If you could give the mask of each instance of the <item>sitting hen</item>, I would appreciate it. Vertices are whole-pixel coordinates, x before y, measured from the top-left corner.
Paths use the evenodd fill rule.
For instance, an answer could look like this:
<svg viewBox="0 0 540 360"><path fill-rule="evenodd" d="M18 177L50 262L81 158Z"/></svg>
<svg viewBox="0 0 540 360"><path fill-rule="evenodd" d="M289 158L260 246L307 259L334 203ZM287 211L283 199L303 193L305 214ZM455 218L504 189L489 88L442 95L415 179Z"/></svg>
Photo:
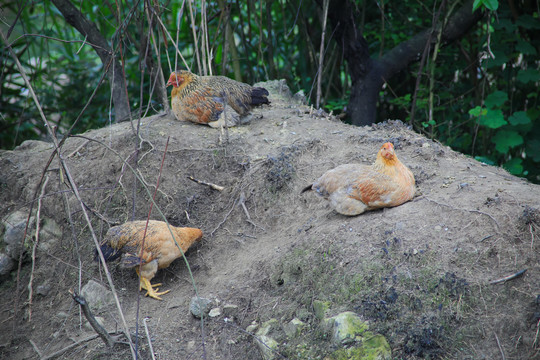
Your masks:
<svg viewBox="0 0 540 360"><path fill-rule="evenodd" d="M305 188L302 192L313 190L319 195L329 200L332 206L338 213L351 216L360 214L366 211L384 207L392 207L400 205L412 199L415 193L415 180L411 171L404 165L400 161L395 153L393 144L388 142L380 148L375 163L370 166L358 164L344 164L326 172L313 184Z"/></svg>
<svg viewBox="0 0 540 360"><path fill-rule="evenodd" d="M179 70L170 75L167 86L173 85L171 96L171 105L173 113L178 120L189 121L202 124L207 124L212 127L217 128L225 125L234 126L240 122L241 118L248 114L252 107L269 103L267 90L261 87L253 87L247 84L236 81L223 76L200 76L184 70Z"/></svg>
<svg viewBox="0 0 540 360"><path fill-rule="evenodd" d="M172 237L166 222L150 220L146 228L146 221L134 221L110 228L105 236L101 246L102 252L106 261L112 261L122 256L122 266L127 267L134 267L140 279L139 290L143 289L147 291L146 295L158 300L162 300L160 296L171 291L158 292L160 284L152 285L150 281L159 269L168 267L174 260L182 256L192 244L200 240L203 234L201 230L196 228L178 227L170 226L175 240ZM146 230L146 235L143 239Z"/></svg>

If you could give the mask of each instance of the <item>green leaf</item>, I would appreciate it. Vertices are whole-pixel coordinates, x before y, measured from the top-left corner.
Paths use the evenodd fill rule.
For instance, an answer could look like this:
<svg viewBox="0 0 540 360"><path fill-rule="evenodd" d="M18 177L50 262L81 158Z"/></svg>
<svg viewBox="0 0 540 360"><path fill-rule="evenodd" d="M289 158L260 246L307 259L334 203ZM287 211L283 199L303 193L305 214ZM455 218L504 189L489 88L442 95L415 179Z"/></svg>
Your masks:
<svg viewBox="0 0 540 360"><path fill-rule="evenodd" d="M496 11L498 8L498 4L499 6L498 0L484 0L483 3L483 4L487 9L491 11Z"/></svg>
<svg viewBox="0 0 540 360"><path fill-rule="evenodd" d="M500 108L508 99L508 95L504 92L500 91L496 91L490 94L489 94L485 100L485 105L490 109Z"/></svg>
<svg viewBox="0 0 540 360"><path fill-rule="evenodd" d="M522 136L515 131L511 130L499 130L496 134L492 139L492 142L496 145L495 147L497 151L504 154L508 153L509 149L516 146L523 144L523 140Z"/></svg>
<svg viewBox="0 0 540 360"><path fill-rule="evenodd" d="M517 25L526 29L539 29L540 27L540 22L532 16L527 14L528 15L524 15L520 16L516 22L516 26Z"/></svg>
<svg viewBox="0 0 540 360"><path fill-rule="evenodd" d="M484 156L475 156L475 158L476 160L489 165L494 165L496 164L494 160L488 157Z"/></svg>
<svg viewBox="0 0 540 360"><path fill-rule="evenodd" d="M473 5L472 11L474 12L475 11L483 4L483 0L474 0Z"/></svg>
<svg viewBox="0 0 540 360"><path fill-rule="evenodd" d="M538 53L537 52L534 46L533 46L528 42L520 39L516 45L516 50L523 54L528 55L535 55Z"/></svg>
<svg viewBox="0 0 540 360"><path fill-rule="evenodd" d="M487 111L488 110L479 106L477 106L474 108L469 110L468 113L473 116L477 117L486 115Z"/></svg>
<svg viewBox="0 0 540 360"><path fill-rule="evenodd" d="M498 7L498 0L475 0L473 4L473 8L472 10L473 12L483 5L485 8L491 11L496 11Z"/></svg>
<svg viewBox="0 0 540 360"><path fill-rule="evenodd" d="M503 164L504 168L512 174L515 175L521 175L523 174L523 170L522 159L520 158L514 158Z"/></svg>
<svg viewBox="0 0 540 360"><path fill-rule="evenodd" d="M517 80L523 83L527 83L531 81L536 82L540 80L540 71L530 68L528 69L519 71L516 77Z"/></svg>
<svg viewBox="0 0 540 360"><path fill-rule="evenodd" d="M499 19L499 21L494 23L493 25L495 29L505 29L510 33L516 30L517 26L509 19L503 18L501 19Z"/></svg>
<svg viewBox="0 0 540 360"><path fill-rule="evenodd" d="M502 111L499 109L491 109L489 110L488 110L485 116L480 116L478 119L478 123L489 128L495 129L507 124L506 120L504 118Z"/></svg>
<svg viewBox="0 0 540 360"><path fill-rule="evenodd" d="M517 111L508 118L509 123L512 125L522 125L529 124L531 121L526 112L524 111Z"/></svg>

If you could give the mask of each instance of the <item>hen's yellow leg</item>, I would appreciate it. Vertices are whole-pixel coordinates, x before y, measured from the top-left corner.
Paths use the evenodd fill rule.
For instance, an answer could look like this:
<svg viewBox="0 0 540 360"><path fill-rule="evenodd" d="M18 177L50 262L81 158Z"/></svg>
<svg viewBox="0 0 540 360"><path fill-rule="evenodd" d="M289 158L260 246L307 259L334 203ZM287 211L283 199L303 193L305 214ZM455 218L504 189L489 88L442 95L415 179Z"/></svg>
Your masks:
<svg viewBox="0 0 540 360"><path fill-rule="evenodd" d="M146 295L158 300L162 300L159 295L163 295L169 292L171 290L167 290L162 292L158 292L158 288L154 289L154 287L160 286L162 284L156 284L152 285L148 279L141 277L140 280L140 288L141 288L147 291Z"/></svg>
<svg viewBox="0 0 540 360"><path fill-rule="evenodd" d="M158 300L162 300L159 296L167 293L171 290L169 290L162 292L158 292L159 288L156 287L163 285L160 283L152 285L150 281L148 279L141 276L140 275L138 268L136 268L137 275L138 275L140 279L139 286L139 292L142 288L148 292L144 296L149 296Z"/></svg>

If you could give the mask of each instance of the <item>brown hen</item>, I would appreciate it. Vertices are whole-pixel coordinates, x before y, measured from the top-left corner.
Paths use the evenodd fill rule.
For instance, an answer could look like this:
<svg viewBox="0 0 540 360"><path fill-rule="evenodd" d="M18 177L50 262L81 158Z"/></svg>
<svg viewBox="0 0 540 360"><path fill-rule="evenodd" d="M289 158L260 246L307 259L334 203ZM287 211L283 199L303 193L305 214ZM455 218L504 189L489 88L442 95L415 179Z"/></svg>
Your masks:
<svg viewBox="0 0 540 360"><path fill-rule="evenodd" d="M331 205L338 213L351 216L360 214L366 211L384 207L392 207L400 205L412 199L415 193L415 180L411 171L404 165L400 161L395 153L393 144L388 142L380 148L375 163L370 166L358 164L344 164L326 172L314 183L301 191L313 190L319 195L330 201Z"/></svg>
<svg viewBox="0 0 540 360"><path fill-rule="evenodd" d="M200 76L184 70L179 70L170 75L167 86L173 85L171 96L171 105L173 113L178 120L206 124L212 127L218 128L225 125L234 126L240 123L242 117L246 116L253 107L263 104L269 104L268 91L261 87L253 87L247 84L236 81L223 76Z"/></svg>
<svg viewBox="0 0 540 360"><path fill-rule="evenodd" d="M134 267L140 279L139 290L143 289L147 291L146 296L161 300L160 296L171 291L158 292L160 284L152 285L150 281L159 269L168 267L172 262L186 252L190 246L201 239L203 234L201 230L196 228L178 227L170 226L170 232L166 222L149 220L147 229L145 221L135 221L112 227L107 232L101 245L102 252L106 261L112 261L122 256L121 264L125 267ZM146 229L146 233L143 246L143 237ZM174 240L171 234L171 230L174 235Z"/></svg>

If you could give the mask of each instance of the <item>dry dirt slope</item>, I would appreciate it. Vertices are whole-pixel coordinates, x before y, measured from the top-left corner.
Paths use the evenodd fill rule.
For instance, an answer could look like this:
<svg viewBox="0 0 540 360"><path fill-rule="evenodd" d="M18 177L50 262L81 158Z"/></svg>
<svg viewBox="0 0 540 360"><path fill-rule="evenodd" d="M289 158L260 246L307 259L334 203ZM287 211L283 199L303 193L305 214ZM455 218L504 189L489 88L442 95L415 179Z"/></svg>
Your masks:
<svg viewBox="0 0 540 360"><path fill-rule="evenodd" d="M86 133L84 138L70 138L61 151L79 188L99 238L110 226L132 218L145 219L150 209L148 196L139 183L134 191L134 177L122 160L135 165L153 193L168 135L169 141L156 202L172 225L201 227L205 234L202 243L187 254L199 296L213 299L217 308L226 304L238 305L239 311L233 322L225 322L222 315L203 323L189 315L188 306L195 292L184 262L179 259L155 278L171 291L162 302L142 297L138 305L136 273L110 265L127 324L134 331L138 308L139 326L147 316L155 354L162 359L260 359L256 340L244 331L248 325L274 318L284 324L297 317L309 325L300 337L280 343L278 358L321 359L335 350L319 326L312 307L315 300L329 301L333 312L352 310L369 321L372 329L386 336L396 358L505 359L539 359L538 321L540 310L539 217L540 187L456 153L413 132L397 122L361 128L345 125L331 118L310 113L309 108L289 100L283 83L272 83L272 106L256 110L252 123L222 133L207 127L177 122L171 117L150 117L141 122L142 149L134 155L135 142L131 124L125 123ZM93 244L79 205L61 180L56 159L45 174L49 178L41 206L41 217L55 220L62 228L62 236L36 252L33 287L44 286L50 291L33 295L30 322L27 300L32 262L28 255L23 264L18 292L14 273L3 279L0 288L0 357L17 359L38 358L30 339L45 356L93 333L84 324L67 291L93 279L107 286L107 280L92 259ZM399 207L348 218L334 213L325 201L310 193L300 195L300 190L330 168L345 162L371 163L381 143L392 140L402 161L413 170L420 190L415 200ZM50 143L27 142L14 151L0 152L0 217L4 217L17 210L29 211L42 173L53 150ZM61 358L129 358L129 351L120 345L109 352L97 338L62 354ZM120 318L115 305L98 311L110 331L116 328ZM187 175L226 187L222 193L189 180ZM527 272L517 279L494 285L489 282L527 268ZM146 339L142 339L142 358L150 358ZM14 317L15 293L23 309ZM151 218L161 218L155 207Z"/></svg>

